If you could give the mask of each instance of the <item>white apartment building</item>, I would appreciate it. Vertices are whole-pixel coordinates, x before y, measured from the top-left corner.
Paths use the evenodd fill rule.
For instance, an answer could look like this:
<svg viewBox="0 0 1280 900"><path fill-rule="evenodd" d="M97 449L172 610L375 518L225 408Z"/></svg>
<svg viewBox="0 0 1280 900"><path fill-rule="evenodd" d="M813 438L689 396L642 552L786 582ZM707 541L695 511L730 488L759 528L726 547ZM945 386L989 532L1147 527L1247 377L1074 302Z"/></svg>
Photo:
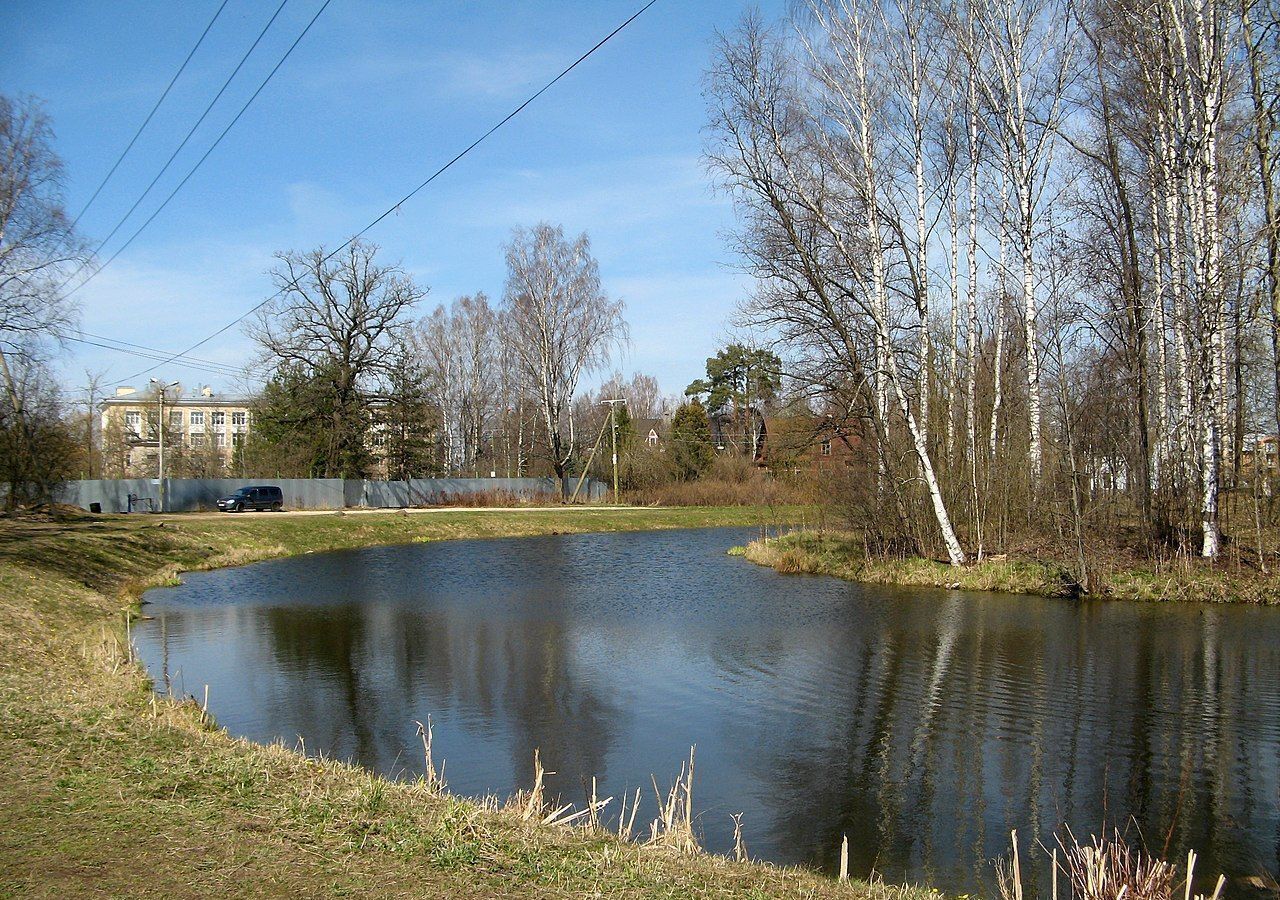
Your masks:
<svg viewBox="0 0 1280 900"><path fill-rule="evenodd" d="M246 438L251 426L251 397L219 396L206 386L193 396L183 396L182 387L167 390L163 403L166 426L164 432L167 463L199 457L202 461L226 469L232 461L236 450ZM158 469L160 398L156 391L139 391L131 387L119 387L115 396L101 402L102 446L109 460L116 460L119 477L155 477Z"/></svg>

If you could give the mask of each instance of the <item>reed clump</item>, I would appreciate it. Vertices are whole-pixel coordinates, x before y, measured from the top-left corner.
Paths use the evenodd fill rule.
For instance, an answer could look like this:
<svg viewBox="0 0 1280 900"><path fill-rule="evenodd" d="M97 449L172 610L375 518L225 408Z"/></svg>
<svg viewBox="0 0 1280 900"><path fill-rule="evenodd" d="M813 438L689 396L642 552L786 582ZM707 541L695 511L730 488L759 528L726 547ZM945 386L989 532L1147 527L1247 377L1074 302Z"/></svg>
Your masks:
<svg viewBox="0 0 1280 900"><path fill-rule="evenodd" d="M1056 838L1056 845L1050 850L1051 870L1051 899L1058 900L1062 881L1071 900L1220 900L1226 877L1220 874L1211 894L1194 893L1193 888L1197 858L1195 851L1189 852L1185 869L1181 871L1176 864L1159 858L1138 845L1130 843L1118 830L1082 842L1069 830ZM1016 829L1010 833L1011 856L997 862L997 881L1002 900L1024 900L1024 880L1017 834Z"/></svg>
<svg viewBox="0 0 1280 900"><path fill-rule="evenodd" d="M655 796L658 802L658 816L651 822L649 841L651 845L668 847L683 854L694 855L702 851L694 830L693 801L693 787L695 748L691 747L687 765L682 763L680 772L665 795L659 789L655 778L653 782Z"/></svg>

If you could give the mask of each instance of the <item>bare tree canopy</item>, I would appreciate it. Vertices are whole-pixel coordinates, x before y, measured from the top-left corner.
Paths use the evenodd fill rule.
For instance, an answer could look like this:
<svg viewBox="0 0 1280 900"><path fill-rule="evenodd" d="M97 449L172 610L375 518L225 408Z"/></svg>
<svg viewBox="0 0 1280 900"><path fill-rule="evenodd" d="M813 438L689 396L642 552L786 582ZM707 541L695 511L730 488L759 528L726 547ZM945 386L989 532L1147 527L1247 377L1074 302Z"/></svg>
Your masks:
<svg viewBox="0 0 1280 900"><path fill-rule="evenodd" d="M607 297L601 285L599 271L586 233L568 242L560 226L541 223L531 228L516 228L505 249L508 273L504 293L508 339L525 381L540 405L553 470L562 479L574 448L574 426L568 409L582 375L605 367L613 351L627 340L628 330L623 317L624 303Z"/></svg>
<svg viewBox="0 0 1280 900"><path fill-rule="evenodd" d="M412 308L426 295L400 267L376 265L377 247L357 241L330 259L322 247L304 254L280 253L272 276L279 289L278 295L262 309L247 332L262 348L264 360L275 370L285 366L308 373L326 387L325 415L329 418L325 472L330 477L360 477L366 464L367 399L393 358L390 350L407 336Z"/></svg>
<svg viewBox="0 0 1280 900"><path fill-rule="evenodd" d="M13 100L0 94L0 340L12 351L37 336L45 336L74 324L77 309L58 290L69 266L83 260L85 252L63 207L62 190L63 164L52 148L53 136L51 124L35 100L24 98Z"/></svg>
<svg viewBox="0 0 1280 900"><path fill-rule="evenodd" d="M485 453L488 425L503 403L503 354L500 311L491 306L486 295L480 292L472 296L460 296L448 307L440 305L417 325L416 342L431 380L433 400L441 412L443 421L444 467L448 472L478 471L479 461Z"/></svg>
<svg viewBox="0 0 1280 900"><path fill-rule="evenodd" d="M67 460L74 443L61 420L57 392L44 364L49 340L60 341L62 332L76 323L78 309L59 292L68 266L84 258L84 250L62 205L62 162L52 148L52 127L37 102L27 97L14 100L0 94L0 372L7 401L0 419L0 462L8 488L6 505L33 499L47 499L53 483L69 471Z"/></svg>

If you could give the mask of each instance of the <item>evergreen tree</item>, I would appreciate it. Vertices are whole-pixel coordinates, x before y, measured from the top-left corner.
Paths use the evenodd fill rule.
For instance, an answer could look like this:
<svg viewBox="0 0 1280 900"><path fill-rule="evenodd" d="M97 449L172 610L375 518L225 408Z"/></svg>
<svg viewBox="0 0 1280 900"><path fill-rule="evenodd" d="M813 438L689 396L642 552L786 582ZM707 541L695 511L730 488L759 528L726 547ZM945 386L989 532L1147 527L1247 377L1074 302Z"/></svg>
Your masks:
<svg viewBox="0 0 1280 900"><path fill-rule="evenodd" d="M711 463L714 457L709 418L705 406L695 397L676 410L672 420L670 439L672 463L677 478L684 480L695 480Z"/></svg>
<svg viewBox="0 0 1280 900"><path fill-rule="evenodd" d="M439 412L431 402L429 377L423 366L413 354L401 352L392 360L386 380L384 401L376 414L379 422L388 480L399 480L440 475L432 436L440 421Z"/></svg>

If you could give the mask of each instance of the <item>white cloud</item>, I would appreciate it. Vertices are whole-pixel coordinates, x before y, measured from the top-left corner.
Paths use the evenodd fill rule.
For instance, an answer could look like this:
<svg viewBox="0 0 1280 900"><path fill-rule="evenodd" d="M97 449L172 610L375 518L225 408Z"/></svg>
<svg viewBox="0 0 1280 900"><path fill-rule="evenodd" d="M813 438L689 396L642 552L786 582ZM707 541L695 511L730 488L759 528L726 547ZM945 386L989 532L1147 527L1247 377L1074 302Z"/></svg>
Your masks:
<svg viewBox="0 0 1280 900"><path fill-rule="evenodd" d="M562 68L569 51L557 52L546 50L530 51L511 49L480 54L457 50L445 51L431 55L403 52L357 53L340 64L311 68L298 79L304 86L317 91L331 91L336 88L354 93L394 88L399 99L421 98L428 100L506 100L524 97L530 87Z"/></svg>

